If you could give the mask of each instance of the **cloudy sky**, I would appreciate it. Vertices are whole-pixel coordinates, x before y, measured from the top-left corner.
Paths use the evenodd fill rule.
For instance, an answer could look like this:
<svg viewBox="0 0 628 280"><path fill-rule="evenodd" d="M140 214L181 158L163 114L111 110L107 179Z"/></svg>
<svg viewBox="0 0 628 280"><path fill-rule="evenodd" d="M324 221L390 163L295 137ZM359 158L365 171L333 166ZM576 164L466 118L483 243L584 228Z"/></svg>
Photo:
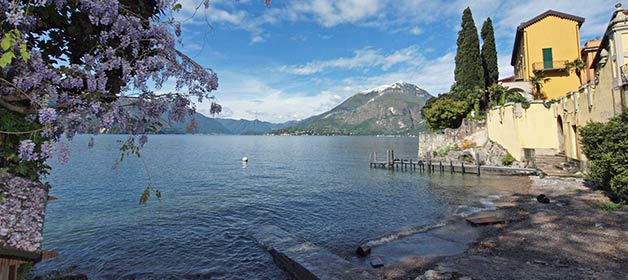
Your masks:
<svg viewBox="0 0 628 280"><path fill-rule="evenodd" d="M210 8L195 10L201 0L182 0L183 7L178 16L183 22L183 51L201 64L214 70L219 76L219 88L216 92L217 101L225 108L220 117L254 119L278 122L304 118L330 109L355 93L401 80L415 84L434 95L447 91L453 82L453 74L457 32L459 31L462 11L470 5L478 31L488 16L493 20L497 44L501 77L512 75L512 68L509 64L516 26L549 9L587 18L581 29L582 42L602 35L617 1L600 0L514 1L482 0L467 1L407 0L273 0L269 7L265 7L262 0L210 0ZM198 110L202 113L208 112L208 104L200 104Z"/></svg>

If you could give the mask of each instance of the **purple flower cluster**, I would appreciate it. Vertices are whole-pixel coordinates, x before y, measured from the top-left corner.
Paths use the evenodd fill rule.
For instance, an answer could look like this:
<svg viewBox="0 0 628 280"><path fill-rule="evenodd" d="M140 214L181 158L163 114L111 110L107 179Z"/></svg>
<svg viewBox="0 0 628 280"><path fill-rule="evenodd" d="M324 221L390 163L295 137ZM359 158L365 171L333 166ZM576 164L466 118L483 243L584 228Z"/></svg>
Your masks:
<svg viewBox="0 0 628 280"><path fill-rule="evenodd" d="M20 143L18 155L19 158L24 161L34 161L38 159L38 155L35 151L35 143L31 140L24 140L20 142Z"/></svg>
<svg viewBox="0 0 628 280"><path fill-rule="evenodd" d="M44 185L18 177L14 177L9 174L4 174L0 173L0 185L5 187L0 189L0 194L4 197L0 202L0 247L9 247L32 252L37 252L41 250L41 244L43 240L42 235L44 219L48 193L48 188Z"/></svg>
<svg viewBox="0 0 628 280"><path fill-rule="evenodd" d="M182 121L196 110L191 100L201 101L213 98L212 93L218 86L218 79L213 71L198 64L175 48L176 39L181 39L181 27L171 14L176 0L158 0L156 9L164 13L144 19L117 0L80 0L74 3L63 0L38 0L26 1L0 0L0 24L15 27L24 37L16 45L26 43L29 59L14 59L8 67L0 70L0 78L8 82L0 82L0 97L6 96L23 104L29 103L28 118L42 124L41 135L50 140L37 144L30 140L21 141L19 149L19 158L24 161L43 160L50 158L55 151L62 162L68 161L69 153L66 143L55 146L63 134L70 140L77 133L99 134L113 129L139 138L135 145L143 146L147 140L146 134L151 133L150 128L162 123L166 112L170 120ZM51 6L61 15L86 15L87 19L84 24L91 24L88 30L94 30L95 44L72 61L64 52L43 54L40 48L30 48L56 39L46 35L56 31L52 25L48 30L39 30L37 13L28 13L29 8ZM157 93L168 80L176 80L175 92ZM220 105L211 102L210 112L218 114L221 110ZM67 42L60 41L58 46L64 46ZM189 129L196 130L194 121ZM93 139L88 146L93 146Z"/></svg>

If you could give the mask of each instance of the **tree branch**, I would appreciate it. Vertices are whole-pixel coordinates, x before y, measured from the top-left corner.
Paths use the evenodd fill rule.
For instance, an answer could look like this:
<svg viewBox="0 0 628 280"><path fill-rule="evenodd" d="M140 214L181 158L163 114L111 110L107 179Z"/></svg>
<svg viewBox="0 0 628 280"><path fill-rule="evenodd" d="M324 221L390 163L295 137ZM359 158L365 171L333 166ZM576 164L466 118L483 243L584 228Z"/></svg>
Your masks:
<svg viewBox="0 0 628 280"><path fill-rule="evenodd" d="M8 102L4 101L4 99L0 98L0 105L8 110L25 115L25 114L29 113L28 109L27 108L15 105Z"/></svg>

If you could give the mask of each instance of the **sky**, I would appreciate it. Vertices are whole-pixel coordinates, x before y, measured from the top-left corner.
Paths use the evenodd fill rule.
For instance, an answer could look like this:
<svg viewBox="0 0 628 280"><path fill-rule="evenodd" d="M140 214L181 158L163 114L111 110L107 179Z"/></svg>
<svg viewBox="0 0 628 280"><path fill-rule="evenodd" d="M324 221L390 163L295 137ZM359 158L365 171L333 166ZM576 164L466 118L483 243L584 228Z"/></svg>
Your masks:
<svg viewBox="0 0 628 280"><path fill-rule="evenodd" d="M200 0L180 0L183 7L176 16L182 22L183 44L178 48L204 66L210 68L219 75L219 87L215 93L216 101L223 106L223 112L217 117L281 122L303 119L329 110L356 93L398 81L412 83L434 95L449 91L454 79L454 62L457 34L460 29L462 11L469 5L479 31L487 16L493 20L498 54L500 78L512 75L512 68L509 64L517 25L550 9L586 18L581 28L581 43L602 36L617 2L605 0L541 0L519 1L477 0L472 1L452 0L448 1L426 0L273 0L267 8L262 0L209 0L209 8L199 7ZM201 103L196 107L199 112L208 115L209 103Z"/></svg>

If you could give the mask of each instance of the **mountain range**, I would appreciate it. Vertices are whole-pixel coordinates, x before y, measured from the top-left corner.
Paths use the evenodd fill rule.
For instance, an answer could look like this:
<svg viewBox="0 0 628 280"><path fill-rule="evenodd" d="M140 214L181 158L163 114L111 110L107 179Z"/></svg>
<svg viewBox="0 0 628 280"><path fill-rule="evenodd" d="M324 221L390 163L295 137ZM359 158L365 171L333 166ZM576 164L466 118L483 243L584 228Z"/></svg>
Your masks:
<svg viewBox="0 0 628 280"><path fill-rule="evenodd" d="M292 121L278 124L257 120L239 120L215 118L210 118L198 113L194 116L198 125L197 133L206 134L226 134L249 135L271 134L284 135L413 135L425 129L424 121L420 113L421 109L427 100L432 97L429 93L415 85L403 82L397 82L392 84L357 93L329 111L300 121ZM184 134L191 118L182 123L168 122L160 132L166 134Z"/></svg>

